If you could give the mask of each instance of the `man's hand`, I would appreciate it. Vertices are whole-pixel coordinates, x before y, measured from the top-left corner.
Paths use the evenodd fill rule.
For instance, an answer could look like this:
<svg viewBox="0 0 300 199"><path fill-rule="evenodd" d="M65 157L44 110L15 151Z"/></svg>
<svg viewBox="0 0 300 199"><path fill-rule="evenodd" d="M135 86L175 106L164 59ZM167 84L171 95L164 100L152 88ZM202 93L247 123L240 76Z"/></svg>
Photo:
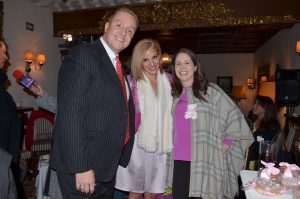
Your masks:
<svg viewBox="0 0 300 199"><path fill-rule="evenodd" d="M95 178L93 170L89 170L89 171L81 173L76 173L75 175L76 185L76 189L82 192L89 193L93 193L95 189Z"/></svg>
<svg viewBox="0 0 300 199"><path fill-rule="evenodd" d="M38 85L32 85L30 88L31 91L36 95L41 96L43 94L43 90L41 85L37 84Z"/></svg>

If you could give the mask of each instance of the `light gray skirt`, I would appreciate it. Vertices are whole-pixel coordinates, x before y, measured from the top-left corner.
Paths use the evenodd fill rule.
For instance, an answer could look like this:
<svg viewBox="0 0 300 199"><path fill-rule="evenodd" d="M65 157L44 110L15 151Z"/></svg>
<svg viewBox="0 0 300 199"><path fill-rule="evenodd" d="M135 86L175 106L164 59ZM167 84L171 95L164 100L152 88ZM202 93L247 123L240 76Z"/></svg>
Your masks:
<svg viewBox="0 0 300 199"><path fill-rule="evenodd" d="M150 153L145 151L137 145L136 138L134 144L130 161L126 168L119 166L117 171L115 188L125 191L138 193L142 193L146 192L151 193L163 193L165 188L166 181L165 176L166 178L166 160L167 154Z"/></svg>

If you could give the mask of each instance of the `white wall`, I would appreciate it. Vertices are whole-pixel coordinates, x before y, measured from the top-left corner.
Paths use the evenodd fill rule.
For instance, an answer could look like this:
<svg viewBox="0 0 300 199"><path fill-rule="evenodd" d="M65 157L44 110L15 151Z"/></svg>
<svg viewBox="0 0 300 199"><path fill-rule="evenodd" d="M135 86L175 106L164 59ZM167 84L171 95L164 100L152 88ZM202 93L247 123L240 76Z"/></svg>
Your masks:
<svg viewBox="0 0 300 199"><path fill-rule="evenodd" d="M282 30L273 37L256 51L254 55L254 66L257 67L265 65L270 63L271 69L271 74L275 74L275 67L278 63L280 67L289 69L292 68L300 68L300 57L295 52L296 41L300 39L300 24L296 24L290 29Z"/></svg>
<svg viewBox="0 0 300 199"><path fill-rule="evenodd" d="M282 30L275 35L267 42L257 50L254 54L254 68L256 69L261 66L263 66L270 63L271 68L270 69L270 74L274 76L276 68L277 63L281 68L294 69L300 69L300 56L295 52L296 42L300 40L300 23L294 25L291 29ZM295 113L300 113L300 106L295 108Z"/></svg>
<svg viewBox="0 0 300 199"><path fill-rule="evenodd" d="M11 65L8 69L7 73L12 85L8 89L16 102L22 102L24 106L35 106L35 98L23 91L23 89L12 76L12 73L16 68L24 72L25 66L24 56L27 50L32 51L36 57L38 53L46 53L46 62L41 71L36 71L33 67L30 74L34 79L42 85L44 89L54 96L56 96L57 78L60 62L60 56L58 44L63 42L61 38L53 38L53 26L51 9L47 7L38 7L36 3L25 0L4 0L4 16L3 35L8 45L8 50ZM34 31L29 31L25 29L26 20L34 24Z"/></svg>
<svg viewBox="0 0 300 199"><path fill-rule="evenodd" d="M233 76L233 86L246 86L247 78L253 78L253 53L247 54L202 54L198 55L200 61L204 68L207 77L209 81L217 83L217 76ZM252 106L254 100L255 94L253 90L246 89L247 93L247 99L242 99L240 102L240 107L245 116L251 110Z"/></svg>

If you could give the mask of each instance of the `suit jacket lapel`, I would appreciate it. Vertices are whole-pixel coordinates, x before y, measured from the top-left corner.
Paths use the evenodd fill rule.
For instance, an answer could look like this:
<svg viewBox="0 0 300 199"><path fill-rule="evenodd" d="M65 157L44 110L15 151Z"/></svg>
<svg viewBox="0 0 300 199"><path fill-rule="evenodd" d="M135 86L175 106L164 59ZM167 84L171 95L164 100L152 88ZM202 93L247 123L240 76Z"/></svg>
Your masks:
<svg viewBox="0 0 300 199"><path fill-rule="evenodd" d="M108 72L111 77L112 77L113 81L112 83L116 85L119 89L121 94L123 95L123 93L120 81L117 74L116 70L105 49L103 45L100 40L99 38L98 40L94 42L97 47L97 51L95 51L95 52L99 58L103 63L103 66L101 64L101 67L104 67ZM123 66L122 68L125 79L126 83L127 81L128 89L129 87L129 85L125 74L124 73ZM124 101L124 103L126 103L123 96L122 98ZM131 96L131 94L130 90L129 88L130 96Z"/></svg>
<svg viewBox="0 0 300 199"><path fill-rule="evenodd" d="M103 64L100 66L105 68L105 70L107 70L109 75L112 77L114 85L115 84L120 85L120 89L121 87L120 82L117 75L115 68L110 59L105 49L100 40L99 38L98 40L94 42L97 48L96 49L95 53L103 63Z"/></svg>

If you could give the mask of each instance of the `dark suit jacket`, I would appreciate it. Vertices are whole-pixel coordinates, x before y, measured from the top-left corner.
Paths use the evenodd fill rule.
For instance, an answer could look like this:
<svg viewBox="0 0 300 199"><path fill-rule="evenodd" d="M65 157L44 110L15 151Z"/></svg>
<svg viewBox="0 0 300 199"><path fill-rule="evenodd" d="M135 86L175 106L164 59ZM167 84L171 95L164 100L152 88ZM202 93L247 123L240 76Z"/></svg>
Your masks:
<svg viewBox="0 0 300 199"><path fill-rule="evenodd" d="M58 83L58 95L56 121L55 120L53 143L51 154L51 167L60 172L66 172L73 174L94 169L96 180L104 182L110 181L115 176L118 165L126 167L129 161L132 149L134 138L134 107L131 93L129 99L130 131L131 135L129 141L124 147L125 133L127 122L127 115L126 106L120 82L115 69L111 61L100 40L93 43L76 46L63 61L59 72Z"/></svg>
<svg viewBox="0 0 300 199"><path fill-rule="evenodd" d="M12 155L12 159L17 165L19 161L19 144L22 132L22 127L21 122L17 113L15 103L11 95L8 93L3 84L7 80L7 76L0 68L0 147Z"/></svg>

